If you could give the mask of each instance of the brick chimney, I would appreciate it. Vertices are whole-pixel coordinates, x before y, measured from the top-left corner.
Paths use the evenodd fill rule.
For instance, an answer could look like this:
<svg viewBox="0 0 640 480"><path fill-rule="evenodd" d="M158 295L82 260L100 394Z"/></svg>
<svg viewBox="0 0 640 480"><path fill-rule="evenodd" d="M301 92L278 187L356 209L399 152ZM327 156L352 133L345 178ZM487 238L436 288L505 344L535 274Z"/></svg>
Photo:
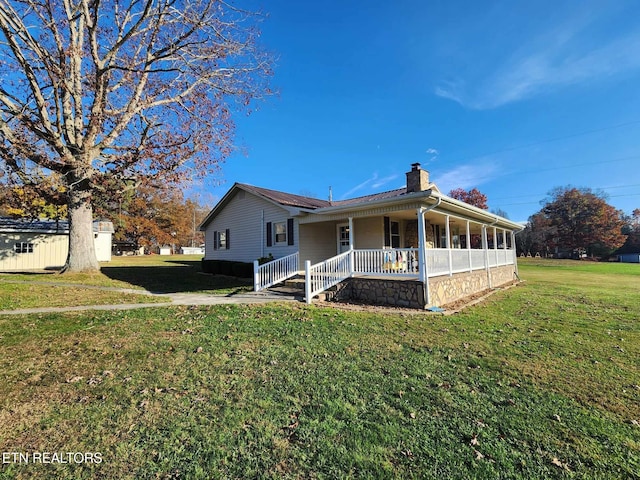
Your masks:
<svg viewBox="0 0 640 480"><path fill-rule="evenodd" d="M428 189L429 185L429 175L428 171L421 169L420 163L413 163L411 166L411 171L407 172L406 175L407 182L406 183L406 189L407 193L418 192L423 191Z"/></svg>

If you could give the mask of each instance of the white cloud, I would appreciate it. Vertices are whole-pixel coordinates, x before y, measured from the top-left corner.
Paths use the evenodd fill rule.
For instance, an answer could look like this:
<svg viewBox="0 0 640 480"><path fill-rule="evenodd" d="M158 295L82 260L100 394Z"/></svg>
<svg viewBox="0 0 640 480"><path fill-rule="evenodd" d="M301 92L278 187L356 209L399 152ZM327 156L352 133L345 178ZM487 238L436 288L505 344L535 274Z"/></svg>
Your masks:
<svg viewBox="0 0 640 480"><path fill-rule="evenodd" d="M471 70L478 75L474 78L454 77L440 83L435 89L435 94L473 109L490 109L506 104L527 99L554 89L597 81L623 73L640 70L640 32L636 30L616 35L608 31L608 38L595 34L601 26L598 22L598 12L594 11L575 18L570 18L540 31L518 48L506 50L506 54L492 61L489 52L478 52L477 67Z"/></svg>
<svg viewBox="0 0 640 480"><path fill-rule="evenodd" d="M426 152L429 156L428 162L431 162L436 161L439 155L439 151L437 149L433 148L428 148L426 151Z"/></svg>
<svg viewBox="0 0 640 480"><path fill-rule="evenodd" d="M432 177L439 189L444 193L446 193L453 189L461 188L466 190L477 187L481 184L491 180L495 176L499 175L499 171L495 163L483 162L475 162L472 164L467 164L458 166L451 170L438 174L436 178L433 174Z"/></svg>
<svg viewBox="0 0 640 480"><path fill-rule="evenodd" d="M345 199L353 197L355 193L365 189L378 189L381 187L398 178L398 174L395 174L380 178L377 172L369 178L353 187L346 192L341 196L341 199Z"/></svg>

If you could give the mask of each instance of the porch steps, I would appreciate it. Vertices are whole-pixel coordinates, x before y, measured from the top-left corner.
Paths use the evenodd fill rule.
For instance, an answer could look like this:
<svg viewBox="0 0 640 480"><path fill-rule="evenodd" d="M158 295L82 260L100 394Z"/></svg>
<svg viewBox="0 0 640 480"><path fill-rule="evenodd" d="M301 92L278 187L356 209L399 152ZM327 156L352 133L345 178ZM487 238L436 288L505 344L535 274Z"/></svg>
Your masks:
<svg viewBox="0 0 640 480"><path fill-rule="evenodd" d="M281 283L268 288L270 292L281 294L285 294L290 296L294 296L298 301L305 301L305 279L304 275L298 275L288 279ZM334 286L322 293L314 297L315 300L324 301L331 301L335 294L337 287Z"/></svg>

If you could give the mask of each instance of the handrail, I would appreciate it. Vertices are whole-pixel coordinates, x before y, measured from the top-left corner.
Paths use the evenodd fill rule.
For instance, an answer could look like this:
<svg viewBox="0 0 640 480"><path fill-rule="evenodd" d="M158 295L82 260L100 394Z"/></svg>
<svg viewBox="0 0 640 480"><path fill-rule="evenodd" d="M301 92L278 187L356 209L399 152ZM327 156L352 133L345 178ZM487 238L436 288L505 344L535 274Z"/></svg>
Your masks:
<svg viewBox="0 0 640 480"><path fill-rule="evenodd" d="M299 251L295 253L269 262L261 265L260 266L258 261L254 261L254 291L257 292L295 276L298 272L299 258Z"/></svg>
<svg viewBox="0 0 640 480"><path fill-rule="evenodd" d="M307 304L311 303L313 297L339 283L353 275L353 251L350 250L343 253L316 264L312 265L310 261L305 261L305 300Z"/></svg>

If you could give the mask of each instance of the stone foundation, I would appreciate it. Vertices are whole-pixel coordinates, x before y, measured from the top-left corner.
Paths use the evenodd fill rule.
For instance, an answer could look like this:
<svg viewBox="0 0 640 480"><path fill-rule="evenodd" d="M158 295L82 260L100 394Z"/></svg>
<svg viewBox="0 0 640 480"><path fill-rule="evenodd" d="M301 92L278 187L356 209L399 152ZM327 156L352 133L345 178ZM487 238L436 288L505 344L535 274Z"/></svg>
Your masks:
<svg viewBox="0 0 640 480"><path fill-rule="evenodd" d="M370 277L353 277L341 283L335 293L333 298L338 301L354 301L372 305L387 305L408 308L425 309L424 291L422 282L415 280L395 279L385 279Z"/></svg>
<svg viewBox="0 0 640 480"><path fill-rule="evenodd" d="M490 286L486 270L478 270L468 273L459 273L452 276L443 276L431 278L429 282L429 292L431 304L439 306L457 301L490 288L493 288L513 282L516 278L514 265L508 265L490 269L491 282Z"/></svg>
<svg viewBox="0 0 640 480"><path fill-rule="evenodd" d="M339 284L336 291L332 294L332 299L338 301L353 301L373 305L387 305L407 308L424 309L428 306L425 301L423 284L418 280L396 279L363 276L350 278ZM488 289L498 287L516 281L513 264L496 268L490 269L491 281L491 287L486 270L479 270L469 273L460 273L449 276L434 277L429 280L430 305L439 306L451 303L465 298Z"/></svg>

